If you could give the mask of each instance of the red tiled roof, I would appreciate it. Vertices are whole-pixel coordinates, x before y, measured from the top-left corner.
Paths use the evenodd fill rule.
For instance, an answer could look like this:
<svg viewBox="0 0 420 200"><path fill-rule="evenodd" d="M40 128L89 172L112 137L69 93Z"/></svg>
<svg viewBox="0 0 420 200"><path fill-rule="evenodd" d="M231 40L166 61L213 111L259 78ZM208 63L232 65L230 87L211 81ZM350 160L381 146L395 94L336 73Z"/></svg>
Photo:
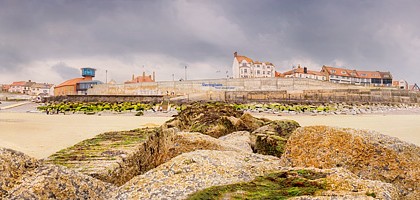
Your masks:
<svg viewBox="0 0 420 200"><path fill-rule="evenodd" d="M245 56L236 55L238 56L234 57L237 59L240 64L243 60L244 60L249 63L253 63L253 60Z"/></svg>
<svg viewBox="0 0 420 200"><path fill-rule="evenodd" d="M381 78L381 74L379 72L371 71L355 71L357 72L357 76L355 77L360 78L369 78L367 79L376 78Z"/></svg>
<svg viewBox="0 0 420 200"><path fill-rule="evenodd" d="M10 85L13 86L23 86L27 83L24 81L17 81L19 82L14 82Z"/></svg>
<svg viewBox="0 0 420 200"><path fill-rule="evenodd" d="M57 88L65 86L70 86L75 85L80 82L83 81L87 80L91 80L91 77L90 79L85 77L83 78L76 78L68 80L56 86L55 88Z"/></svg>

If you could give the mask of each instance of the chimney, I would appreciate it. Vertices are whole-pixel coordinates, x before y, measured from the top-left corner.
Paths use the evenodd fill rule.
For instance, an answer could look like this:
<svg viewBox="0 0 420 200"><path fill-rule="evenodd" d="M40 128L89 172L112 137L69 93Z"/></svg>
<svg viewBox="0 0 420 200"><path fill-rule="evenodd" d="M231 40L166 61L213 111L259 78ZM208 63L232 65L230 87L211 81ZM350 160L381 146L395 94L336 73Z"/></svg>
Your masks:
<svg viewBox="0 0 420 200"><path fill-rule="evenodd" d="M300 64L298 64L298 68L301 68Z"/></svg>
<svg viewBox="0 0 420 200"><path fill-rule="evenodd" d="M237 57L237 52L234 52L234 57Z"/></svg>
<svg viewBox="0 0 420 200"><path fill-rule="evenodd" d="M27 81L30 82L31 82L31 80Z"/></svg>
<svg viewBox="0 0 420 200"><path fill-rule="evenodd" d="M142 75L143 79L144 79L146 75L145 76L145 72L143 72L143 77Z"/></svg>
<svg viewBox="0 0 420 200"><path fill-rule="evenodd" d="M134 73L132 76L132 80L134 81L135 77Z"/></svg>
<svg viewBox="0 0 420 200"><path fill-rule="evenodd" d="M304 74L307 74L307 67L304 67Z"/></svg>
<svg viewBox="0 0 420 200"><path fill-rule="evenodd" d="M153 79L151 80L155 81L155 72L153 70Z"/></svg>

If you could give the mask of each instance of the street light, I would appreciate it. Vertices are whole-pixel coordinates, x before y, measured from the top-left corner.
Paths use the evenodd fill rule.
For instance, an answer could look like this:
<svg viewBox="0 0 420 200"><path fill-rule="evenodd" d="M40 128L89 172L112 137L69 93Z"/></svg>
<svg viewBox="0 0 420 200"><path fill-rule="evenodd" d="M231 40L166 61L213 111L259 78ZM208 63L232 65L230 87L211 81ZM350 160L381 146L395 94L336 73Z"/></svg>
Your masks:
<svg viewBox="0 0 420 200"><path fill-rule="evenodd" d="M185 80L187 80L187 66L185 66Z"/></svg>

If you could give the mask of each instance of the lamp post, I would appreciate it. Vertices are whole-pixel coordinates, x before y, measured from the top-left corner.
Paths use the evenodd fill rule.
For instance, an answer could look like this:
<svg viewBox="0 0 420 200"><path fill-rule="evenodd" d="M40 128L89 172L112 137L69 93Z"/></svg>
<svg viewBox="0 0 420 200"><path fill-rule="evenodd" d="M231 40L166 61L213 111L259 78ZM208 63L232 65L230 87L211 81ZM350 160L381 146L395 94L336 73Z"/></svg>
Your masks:
<svg viewBox="0 0 420 200"><path fill-rule="evenodd" d="M187 66L185 66L185 82L187 79Z"/></svg>
<svg viewBox="0 0 420 200"><path fill-rule="evenodd" d="M106 71L106 82L104 83L108 84L107 77L107 69Z"/></svg>

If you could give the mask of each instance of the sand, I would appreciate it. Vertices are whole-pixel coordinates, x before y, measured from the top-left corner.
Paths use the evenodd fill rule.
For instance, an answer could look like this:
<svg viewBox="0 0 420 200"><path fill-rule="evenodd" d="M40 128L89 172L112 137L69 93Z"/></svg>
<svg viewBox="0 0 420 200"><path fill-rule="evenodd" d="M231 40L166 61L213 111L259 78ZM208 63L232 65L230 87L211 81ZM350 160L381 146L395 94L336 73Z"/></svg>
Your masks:
<svg viewBox="0 0 420 200"><path fill-rule="evenodd" d="M146 126L157 126L162 124L170 118L168 117L148 117L126 116L112 116L68 115L51 115L31 113L0 113L0 146L20 151L36 158L45 158L57 151L75 144L81 141L92 137L98 134L108 131L129 130Z"/></svg>
<svg viewBox="0 0 420 200"><path fill-rule="evenodd" d="M139 117L123 115L100 116L94 115L51 115L32 113L11 113L0 112L0 146L17 150L37 158L45 158L55 152L101 133L108 131L129 130L146 126L157 126L162 124L171 118L163 115L152 115ZM336 116L332 115L322 116L281 116L258 114L257 117L264 117L272 119L290 119L295 120L303 126L316 125L325 125L332 126L374 130L420 146L420 115L342 115Z"/></svg>
<svg viewBox="0 0 420 200"><path fill-rule="evenodd" d="M301 126L322 125L332 126L346 128L366 129L373 130L386 135L392 136L411 143L420 146L420 115L407 114L399 115L394 114L386 115L337 115L315 116L301 116L297 115L293 116L285 116L263 115L258 114L253 116L259 117L263 117L268 118L273 120L288 119L294 120L298 122Z"/></svg>

